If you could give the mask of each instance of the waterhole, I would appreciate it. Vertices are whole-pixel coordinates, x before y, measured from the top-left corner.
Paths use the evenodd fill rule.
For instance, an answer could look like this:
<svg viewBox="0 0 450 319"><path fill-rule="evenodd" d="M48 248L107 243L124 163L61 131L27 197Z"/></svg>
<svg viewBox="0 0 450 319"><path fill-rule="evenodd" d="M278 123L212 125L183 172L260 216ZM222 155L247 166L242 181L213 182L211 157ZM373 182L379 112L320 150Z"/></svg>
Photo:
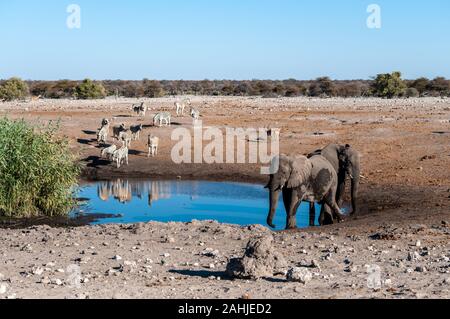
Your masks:
<svg viewBox="0 0 450 319"><path fill-rule="evenodd" d="M77 196L81 205L70 214L74 217L81 215L105 216L105 218L96 218L91 224L125 223L124 224L154 221L159 222L189 222L193 220L215 220L221 223L244 225L260 224L265 226L269 205L268 191L262 185L228 182L188 181L155 181L129 180L120 179L111 181L88 183L80 187ZM298 227L309 227L309 207L308 203L303 203L297 213ZM283 229L286 223L286 214L281 200L274 220L278 230Z"/></svg>

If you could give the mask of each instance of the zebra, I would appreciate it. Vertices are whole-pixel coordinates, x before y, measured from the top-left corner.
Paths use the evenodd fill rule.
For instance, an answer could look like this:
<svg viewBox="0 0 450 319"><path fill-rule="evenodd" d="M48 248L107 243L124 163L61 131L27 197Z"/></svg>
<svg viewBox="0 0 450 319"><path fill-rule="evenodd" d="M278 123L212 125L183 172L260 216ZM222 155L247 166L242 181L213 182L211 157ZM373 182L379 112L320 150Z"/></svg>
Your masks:
<svg viewBox="0 0 450 319"><path fill-rule="evenodd" d="M132 110L139 116L143 116L145 117L147 109L145 106L144 102L139 103L141 104L135 104L132 106Z"/></svg>
<svg viewBox="0 0 450 319"><path fill-rule="evenodd" d="M112 158L113 162L115 162L117 166L119 169L124 162L127 166L129 164L128 159L128 151L129 153L128 147L124 146L123 147L119 149L114 152Z"/></svg>
<svg viewBox="0 0 450 319"><path fill-rule="evenodd" d="M148 157L152 156L157 156L158 152L159 142L159 138L155 136L151 135L149 135L148 138L148 148L149 150Z"/></svg>
<svg viewBox="0 0 450 319"><path fill-rule="evenodd" d="M162 112L164 113L159 113L156 115L155 116L153 120L154 126L156 126L158 122L159 127L162 127L164 122L166 126L170 126L171 124L171 114L167 112Z"/></svg>
<svg viewBox="0 0 450 319"><path fill-rule="evenodd" d="M122 141L122 145L127 148L131 146L131 141L132 139L129 133L129 131L123 131L119 133L119 135L118 140Z"/></svg>
<svg viewBox="0 0 450 319"><path fill-rule="evenodd" d="M122 125L113 127L113 137L117 139L118 140L119 140L119 136L121 132L124 132L128 130L125 128L125 124L120 124Z"/></svg>
<svg viewBox="0 0 450 319"><path fill-rule="evenodd" d="M200 117L200 112L197 110L193 108L191 110L191 116L193 119L193 120L194 126L199 119Z"/></svg>
<svg viewBox="0 0 450 319"><path fill-rule="evenodd" d="M181 102L175 102L176 112L177 116L182 116L184 115L184 111L186 106L190 106L191 105L191 101L188 97L187 99L185 99Z"/></svg>
<svg viewBox="0 0 450 319"><path fill-rule="evenodd" d="M110 160L112 159L114 153L117 149L117 146L113 144L113 145L110 146L102 150L101 155L102 158L106 158Z"/></svg>
<svg viewBox="0 0 450 319"><path fill-rule="evenodd" d="M133 140L139 140L140 136L140 134L143 130L143 125L141 124L139 125L135 125L130 127L130 129L132 136Z"/></svg>
<svg viewBox="0 0 450 319"><path fill-rule="evenodd" d="M274 140L278 141L280 140L280 136L281 130L279 129L270 128L268 129L267 130L267 136Z"/></svg>
<svg viewBox="0 0 450 319"><path fill-rule="evenodd" d="M97 141L99 144L102 143L106 144L109 132L110 124L109 120L105 119L102 120L101 128L97 134Z"/></svg>

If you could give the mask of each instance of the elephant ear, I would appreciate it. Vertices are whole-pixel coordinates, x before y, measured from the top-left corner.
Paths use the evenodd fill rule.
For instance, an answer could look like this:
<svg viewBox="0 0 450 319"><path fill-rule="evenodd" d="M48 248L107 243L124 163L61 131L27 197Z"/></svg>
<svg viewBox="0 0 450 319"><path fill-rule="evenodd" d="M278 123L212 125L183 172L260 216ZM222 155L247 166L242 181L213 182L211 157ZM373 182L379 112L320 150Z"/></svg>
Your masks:
<svg viewBox="0 0 450 319"><path fill-rule="evenodd" d="M307 157L303 156L297 156L292 159L290 163L291 165L291 174L288 180L287 185L288 188L296 188L306 183L307 180L311 174L312 167L312 163Z"/></svg>

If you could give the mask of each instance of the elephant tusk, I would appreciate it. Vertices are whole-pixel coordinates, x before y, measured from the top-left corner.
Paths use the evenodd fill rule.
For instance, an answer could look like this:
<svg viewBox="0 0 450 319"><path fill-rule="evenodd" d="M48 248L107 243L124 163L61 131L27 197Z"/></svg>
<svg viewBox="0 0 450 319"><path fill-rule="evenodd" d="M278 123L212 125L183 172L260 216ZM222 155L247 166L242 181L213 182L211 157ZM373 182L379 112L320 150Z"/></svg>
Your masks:
<svg viewBox="0 0 450 319"><path fill-rule="evenodd" d="M366 179L368 178L362 175L360 175L360 178L362 179Z"/></svg>

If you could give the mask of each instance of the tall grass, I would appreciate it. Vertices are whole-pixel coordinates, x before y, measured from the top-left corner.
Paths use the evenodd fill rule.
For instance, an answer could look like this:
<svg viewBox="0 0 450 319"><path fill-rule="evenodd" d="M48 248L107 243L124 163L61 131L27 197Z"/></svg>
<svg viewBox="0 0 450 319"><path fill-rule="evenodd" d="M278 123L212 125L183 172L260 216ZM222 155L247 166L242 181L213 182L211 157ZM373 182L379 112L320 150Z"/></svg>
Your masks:
<svg viewBox="0 0 450 319"><path fill-rule="evenodd" d="M0 216L15 217L32 217L41 215L52 216L67 215L74 203L73 192L77 182L79 171L74 155L70 151L67 139L58 137L56 133L59 125L51 123L43 127L31 126L23 120L11 120L4 118L0 120Z"/></svg>

